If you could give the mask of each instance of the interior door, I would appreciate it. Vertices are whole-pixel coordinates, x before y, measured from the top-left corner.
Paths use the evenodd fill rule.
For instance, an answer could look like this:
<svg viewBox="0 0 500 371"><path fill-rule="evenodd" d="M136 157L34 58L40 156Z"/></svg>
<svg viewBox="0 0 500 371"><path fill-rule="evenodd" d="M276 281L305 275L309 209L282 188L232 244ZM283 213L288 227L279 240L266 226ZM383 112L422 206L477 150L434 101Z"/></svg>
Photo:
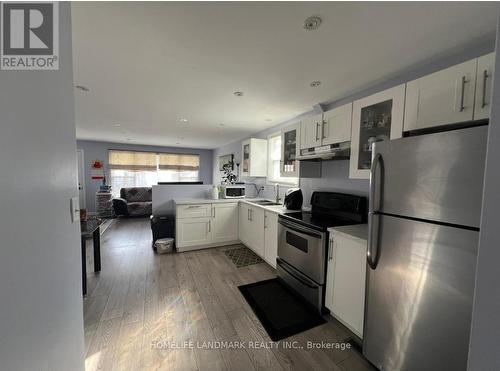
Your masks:
<svg viewBox="0 0 500 371"><path fill-rule="evenodd" d="M474 119L476 120L490 118L491 103L493 74L495 61L495 53L490 53L477 59L477 72L476 83L475 98Z"/></svg>
<svg viewBox="0 0 500 371"><path fill-rule="evenodd" d="M476 59L474 59L463 63L409 82L407 83L406 96L406 102L404 124L404 131L408 131L464 121L469 121L473 119L474 98L476 79Z"/></svg>
<svg viewBox="0 0 500 371"><path fill-rule="evenodd" d="M217 203L212 205L213 209L212 241L213 242L225 242L238 240L238 203Z"/></svg>
<svg viewBox="0 0 500 371"><path fill-rule="evenodd" d="M378 244L371 248L372 256L376 256L376 269L368 268L366 304L364 326L363 354L380 370L431 371L466 369L474 287L478 239L479 232L389 216L379 216L380 222Z"/></svg>
<svg viewBox="0 0 500 371"><path fill-rule="evenodd" d="M78 183L79 199L79 203L80 209L85 209L86 207L85 181L85 172L84 151L79 149L77 151L77 156L78 178Z"/></svg>
<svg viewBox="0 0 500 371"><path fill-rule="evenodd" d="M322 145L327 145L335 143L339 143L351 140L352 105L352 102L324 113L324 117L322 135Z"/></svg>

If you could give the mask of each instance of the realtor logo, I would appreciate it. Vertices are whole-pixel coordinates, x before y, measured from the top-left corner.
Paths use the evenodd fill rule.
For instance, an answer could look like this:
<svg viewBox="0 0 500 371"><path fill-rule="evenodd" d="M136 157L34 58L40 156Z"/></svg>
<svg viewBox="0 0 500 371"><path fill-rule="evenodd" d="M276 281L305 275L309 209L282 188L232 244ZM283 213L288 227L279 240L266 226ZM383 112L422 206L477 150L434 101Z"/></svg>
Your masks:
<svg viewBox="0 0 500 371"><path fill-rule="evenodd" d="M0 7L1 40L0 57L0 69L7 70L59 70L59 39L58 28L59 24L58 15L58 4L51 2L23 3L10 2L1 2Z"/></svg>

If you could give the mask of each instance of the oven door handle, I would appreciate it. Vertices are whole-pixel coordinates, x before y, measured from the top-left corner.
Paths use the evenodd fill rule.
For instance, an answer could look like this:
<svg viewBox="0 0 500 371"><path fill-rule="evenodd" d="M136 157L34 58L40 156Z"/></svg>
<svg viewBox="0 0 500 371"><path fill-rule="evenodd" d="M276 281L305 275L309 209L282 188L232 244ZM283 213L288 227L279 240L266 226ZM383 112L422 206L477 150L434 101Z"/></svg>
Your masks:
<svg viewBox="0 0 500 371"><path fill-rule="evenodd" d="M307 281L303 278L297 275L292 271L288 268L286 267L285 263L281 261L278 258L277 264L278 262L279 266L294 278L300 282L304 285L310 288L314 289L318 289L318 286L313 285Z"/></svg>
<svg viewBox="0 0 500 371"><path fill-rule="evenodd" d="M299 226L295 224L292 224L283 219L279 219L278 222L285 227L288 228L293 231L305 234L312 237L319 239L323 238L322 237L321 235L312 231L311 230L304 227Z"/></svg>

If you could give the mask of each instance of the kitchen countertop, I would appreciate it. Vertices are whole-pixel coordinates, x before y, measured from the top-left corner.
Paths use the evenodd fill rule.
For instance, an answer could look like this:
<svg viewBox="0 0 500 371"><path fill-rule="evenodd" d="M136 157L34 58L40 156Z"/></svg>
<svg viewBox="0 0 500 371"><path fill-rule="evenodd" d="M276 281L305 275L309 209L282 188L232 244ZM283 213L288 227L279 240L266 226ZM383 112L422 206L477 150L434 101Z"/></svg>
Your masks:
<svg viewBox="0 0 500 371"><path fill-rule="evenodd" d="M368 224L358 224L356 225L351 225L335 227L328 228L329 233L330 232L337 231L341 233L346 234L359 239L367 241L368 231Z"/></svg>
<svg viewBox="0 0 500 371"><path fill-rule="evenodd" d="M251 199L253 198L245 199L212 199L190 198L186 198L184 199L174 199L175 204L178 205L206 204L221 203L227 203L244 202L253 206L259 207L279 214L283 214L287 212L295 212L298 210L289 210L285 208L281 205L260 205L251 202L253 201L264 200L263 198L259 198Z"/></svg>

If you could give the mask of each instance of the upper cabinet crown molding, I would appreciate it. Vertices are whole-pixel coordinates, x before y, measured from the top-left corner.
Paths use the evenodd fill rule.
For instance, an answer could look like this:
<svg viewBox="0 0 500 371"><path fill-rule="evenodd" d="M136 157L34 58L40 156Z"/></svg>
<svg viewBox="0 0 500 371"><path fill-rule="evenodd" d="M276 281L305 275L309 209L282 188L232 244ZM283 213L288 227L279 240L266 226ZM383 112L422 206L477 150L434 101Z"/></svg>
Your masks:
<svg viewBox="0 0 500 371"><path fill-rule="evenodd" d="M349 175L350 178L369 179L371 162L371 146L374 142L398 138L402 138L405 95L405 83L358 100L353 103L350 168Z"/></svg>
<svg viewBox="0 0 500 371"><path fill-rule="evenodd" d="M242 142L242 152L241 175L243 177L267 177L267 139L262 139L252 138Z"/></svg>

